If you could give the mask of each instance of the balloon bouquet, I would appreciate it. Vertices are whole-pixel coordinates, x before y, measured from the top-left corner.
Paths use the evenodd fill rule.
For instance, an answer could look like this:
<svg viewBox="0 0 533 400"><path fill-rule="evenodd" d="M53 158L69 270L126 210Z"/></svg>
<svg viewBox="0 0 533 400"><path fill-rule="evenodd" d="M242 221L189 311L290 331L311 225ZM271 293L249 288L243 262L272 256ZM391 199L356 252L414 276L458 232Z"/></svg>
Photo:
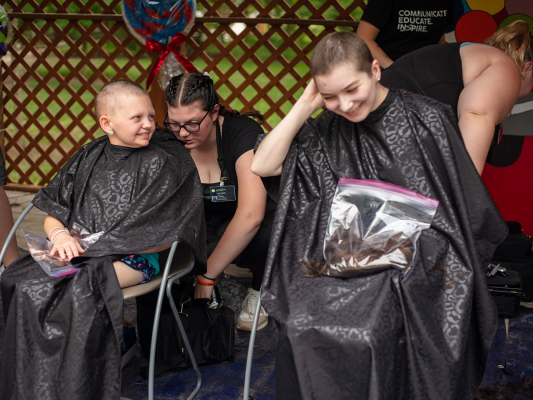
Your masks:
<svg viewBox="0 0 533 400"><path fill-rule="evenodd" d="M157 74L160 87L164 90L171 77L180 73L197 71L190 61L179 52L179 46L187 40L187 34L194 23L196 8L196 0L163 0L159 1L147 0L122 0L121 5L125 22L131 34L140 42L145 45L147 51L162 53L158 60L154 65L147 80L147 90Z"/></svg>

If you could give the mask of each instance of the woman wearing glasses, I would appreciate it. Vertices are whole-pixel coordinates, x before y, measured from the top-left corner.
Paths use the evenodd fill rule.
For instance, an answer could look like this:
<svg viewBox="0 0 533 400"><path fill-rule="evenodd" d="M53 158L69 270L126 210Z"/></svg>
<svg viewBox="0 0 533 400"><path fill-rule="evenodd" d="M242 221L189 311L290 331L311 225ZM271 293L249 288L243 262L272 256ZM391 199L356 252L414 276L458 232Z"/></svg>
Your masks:
<svg viewBox="0 0 533 400"><path fill-rule="evenodd" d="M206 274L197 276L195 298L211 298L216 279L231 262L250 269L253 274L252 285L244 302L237 324L237 329L250 331L262 281L275 206L274 201L268 197L261 179L252 173L250 168L257 136L264 132L259 124L247 116L251 116L263 121L263 117L258 111L251 111L241 114L221 106L211 78L207 75L194 72L176 76L172 78L165 92L165 97L168 113L165 124L184 143L195 163L203 186L208 258ZM262 307L257 330L267 327L268 319L267 314Z"/></svg>

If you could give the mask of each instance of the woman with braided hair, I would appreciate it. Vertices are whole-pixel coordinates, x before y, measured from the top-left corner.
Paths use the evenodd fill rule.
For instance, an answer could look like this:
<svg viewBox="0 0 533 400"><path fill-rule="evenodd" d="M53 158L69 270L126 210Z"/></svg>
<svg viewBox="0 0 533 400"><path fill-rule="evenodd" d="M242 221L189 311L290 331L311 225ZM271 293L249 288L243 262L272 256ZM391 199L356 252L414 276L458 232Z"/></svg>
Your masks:
<svg viewBox="0 0 533 400"><path fill-rule="evenodd" d="M252 286L249 290L237 322L237 329L250 331L263 276L275 207L274 201L269 198L260 178L252 173L250 166L257 137L264 132L258 123L247 116L255 117L262 122L263 118L258 111L250 111L240 114L219 104L219 99L210 76L194 72L179 75L172 78L165 92L165 99L168 110L165 124L184 144L196 164L203 187L208 261L206 274L197 276L196 298L211 298L215 280L231 262L250 269L253 273ZM269 318L262 307L257 330L266 327Z"/></svg>

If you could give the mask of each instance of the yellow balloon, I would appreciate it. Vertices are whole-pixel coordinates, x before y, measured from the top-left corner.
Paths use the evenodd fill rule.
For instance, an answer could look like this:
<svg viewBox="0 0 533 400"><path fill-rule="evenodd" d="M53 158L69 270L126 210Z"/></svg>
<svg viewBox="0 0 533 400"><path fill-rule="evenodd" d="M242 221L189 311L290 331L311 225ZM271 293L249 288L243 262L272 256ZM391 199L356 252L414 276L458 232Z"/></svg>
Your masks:
<svg viewBox="0 0 533 400"><path fill-rule="evenodd" d="M485 11L489 14L494 15L500 12L504 8L505 4L505 0L467 0L468 6L473 10Z"/></svg>

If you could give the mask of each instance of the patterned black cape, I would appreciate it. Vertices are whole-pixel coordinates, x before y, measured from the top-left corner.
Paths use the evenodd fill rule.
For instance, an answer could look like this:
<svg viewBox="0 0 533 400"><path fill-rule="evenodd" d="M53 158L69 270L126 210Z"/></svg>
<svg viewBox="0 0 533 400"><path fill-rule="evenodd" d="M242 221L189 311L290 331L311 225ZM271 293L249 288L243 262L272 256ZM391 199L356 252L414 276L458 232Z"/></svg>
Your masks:
<svg viewBox="0 0 533 400"><path fill-rule="evenodd" d="M507 234L506 227L474 167L462 141L455 116L448 106L417 95L390 90L384 102L362 122L355 124L329 111L316 119L307 121L295 137L283 166L279 199L263 284L262 300L267 312L278 322L280 333L276 364L277 399L446 399L455 400L472 398L483 376L486 359L497 324L496 309L486 287L484 272L495 248ZM342 178L378 180L402 186L441 202L430 229L422 232L412 270L403 279L400 271L391 270L367 277L346 279L330 277L307 278L303 276L300 260L305 256L321 257L330 208L338 180Z"/></svg>
<svg viewBox="0 0 533 400"><path fill-rule="evenodd" d="M2 297L6 322L0 372L0 399L119 399L123 314L123 297L111 262L129 254L133 254L179 240L191 245L196 257L195 273L205 273L205 227L201 184L196 168L186 149L173 136L156 132L148 146L138 149L112 146L105 136L86 145L71 158L47 187L38 192L33 201L38 208L60 220L69 228L75 221L92 232L105 231L104 235L79 258L72 261L84 268L74 274L59 278L49 277L29 255L18 260L2 274ZM160 260L163 268L164 255Z"/></svg>

